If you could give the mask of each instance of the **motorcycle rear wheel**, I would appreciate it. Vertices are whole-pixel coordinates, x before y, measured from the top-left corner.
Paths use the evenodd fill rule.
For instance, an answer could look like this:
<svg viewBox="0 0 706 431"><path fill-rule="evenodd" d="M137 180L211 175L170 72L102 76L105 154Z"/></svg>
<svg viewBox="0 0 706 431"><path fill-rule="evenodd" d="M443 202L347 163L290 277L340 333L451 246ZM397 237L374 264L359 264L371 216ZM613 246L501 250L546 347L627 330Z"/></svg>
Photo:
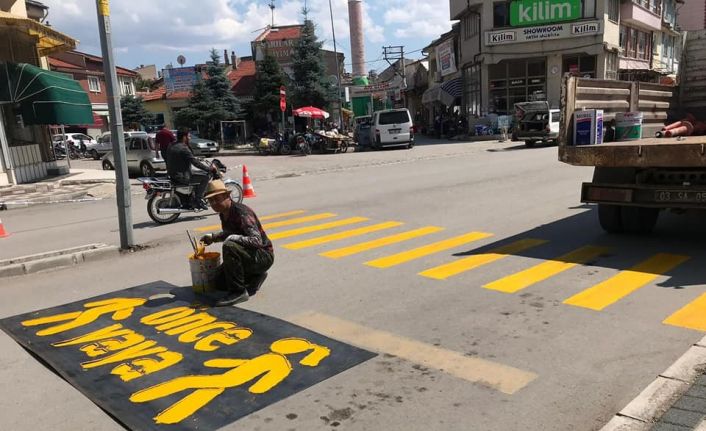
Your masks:
<svg viewBox="0 0 706 431"><path fill-rule="evenodd" d="M147 206L148 215L153 221L159 224L167 224L172 223L178 219L180 215L179 213L173 214L159 214L158 209L171 207L172 197L168 194L159 196L157 195L151 197L148 201ZM178 197L174 201L179 204L174 206L181 207Z"/></svg>
<svg viewBox="0 0 706 431"><path fill-rule="evenodd" d="M226 186L231 195L231 199L235 202L240 203L242 203L243 199L243 190L241 186L237 183L227 183Z"/></svg>

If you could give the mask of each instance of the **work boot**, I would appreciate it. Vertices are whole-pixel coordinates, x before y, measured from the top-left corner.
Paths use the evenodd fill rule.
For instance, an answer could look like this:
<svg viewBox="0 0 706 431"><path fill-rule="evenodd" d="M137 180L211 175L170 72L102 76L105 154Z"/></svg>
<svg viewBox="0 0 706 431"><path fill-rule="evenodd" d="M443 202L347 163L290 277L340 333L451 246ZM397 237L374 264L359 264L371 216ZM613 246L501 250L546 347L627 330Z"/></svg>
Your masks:
<svg viewBox="0 0 706 431"><path fill-rule="evenodd" d="M232 292L220 299L215 302L215 306L223 307L228 306L233 306L240 303L245 302L249 300L249 295L247 291L240 293L236 292Z"/></svg>
<svg viewBox="0 0 706 431"><path fill-rule="evenodd" d="M268 275L267 271L264 273L257 276L257 277L247 284L246 289L249 295L253 296L257 293L264 282Z"/></svg>

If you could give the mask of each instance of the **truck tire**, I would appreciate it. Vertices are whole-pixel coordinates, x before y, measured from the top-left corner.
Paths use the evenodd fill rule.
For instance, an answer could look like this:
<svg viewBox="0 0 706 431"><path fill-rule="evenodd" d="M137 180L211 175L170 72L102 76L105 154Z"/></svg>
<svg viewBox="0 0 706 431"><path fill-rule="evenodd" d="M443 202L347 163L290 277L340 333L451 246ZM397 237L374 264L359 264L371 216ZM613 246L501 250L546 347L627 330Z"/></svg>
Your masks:
<svg viewBox="0 0 706 431"><path fill-rule="evenodd" d="M601 227L607 232L617 234L623 232L622 207L617 205L598 204L598 216Z"/></svg>
<svg viewBox="0 0 706 431"><path fill-rule="evenodd" d="M533 148L536 144L536 142L535 141L527 140L529 141L525 141L525 146L528 148Z"/></svg>
<svg viewBox="0 0 706 431"><path fill-rule="evenodd" d="M658 219L659 213L659 209L655 208L641 207L626 207L621 208L621 214L622 224L624 232L632 234L646 234L651 232L654 228Z"/></svg>

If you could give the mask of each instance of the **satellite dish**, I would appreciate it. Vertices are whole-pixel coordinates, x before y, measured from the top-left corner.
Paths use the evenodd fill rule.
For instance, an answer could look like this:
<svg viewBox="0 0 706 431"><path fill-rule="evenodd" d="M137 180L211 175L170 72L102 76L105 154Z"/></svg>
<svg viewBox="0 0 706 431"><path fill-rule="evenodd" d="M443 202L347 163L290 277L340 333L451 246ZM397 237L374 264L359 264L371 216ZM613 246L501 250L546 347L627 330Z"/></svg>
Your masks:
<svg viewBox="0 0 706 431"><path fill-rule="evenodd" d="M177 60L178 64L182 66L186 63L186 59L183 55L179 55L177 58Z"/></svg>

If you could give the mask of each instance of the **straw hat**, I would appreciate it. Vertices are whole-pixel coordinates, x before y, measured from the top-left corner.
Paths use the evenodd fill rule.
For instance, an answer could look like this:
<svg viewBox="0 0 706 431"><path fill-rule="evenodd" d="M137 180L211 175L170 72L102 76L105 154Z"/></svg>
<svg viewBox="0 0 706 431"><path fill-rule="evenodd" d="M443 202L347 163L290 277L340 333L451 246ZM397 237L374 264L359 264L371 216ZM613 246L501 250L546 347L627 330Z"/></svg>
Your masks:
<svg viewBox="0 0 706 431"><path fill-rule="evenodd" d="M219 180L214 180L210 182L209 181L204 198L208 199L212 197L216 196L220 194L230 194L226 187L223 181Z"/></svg>

